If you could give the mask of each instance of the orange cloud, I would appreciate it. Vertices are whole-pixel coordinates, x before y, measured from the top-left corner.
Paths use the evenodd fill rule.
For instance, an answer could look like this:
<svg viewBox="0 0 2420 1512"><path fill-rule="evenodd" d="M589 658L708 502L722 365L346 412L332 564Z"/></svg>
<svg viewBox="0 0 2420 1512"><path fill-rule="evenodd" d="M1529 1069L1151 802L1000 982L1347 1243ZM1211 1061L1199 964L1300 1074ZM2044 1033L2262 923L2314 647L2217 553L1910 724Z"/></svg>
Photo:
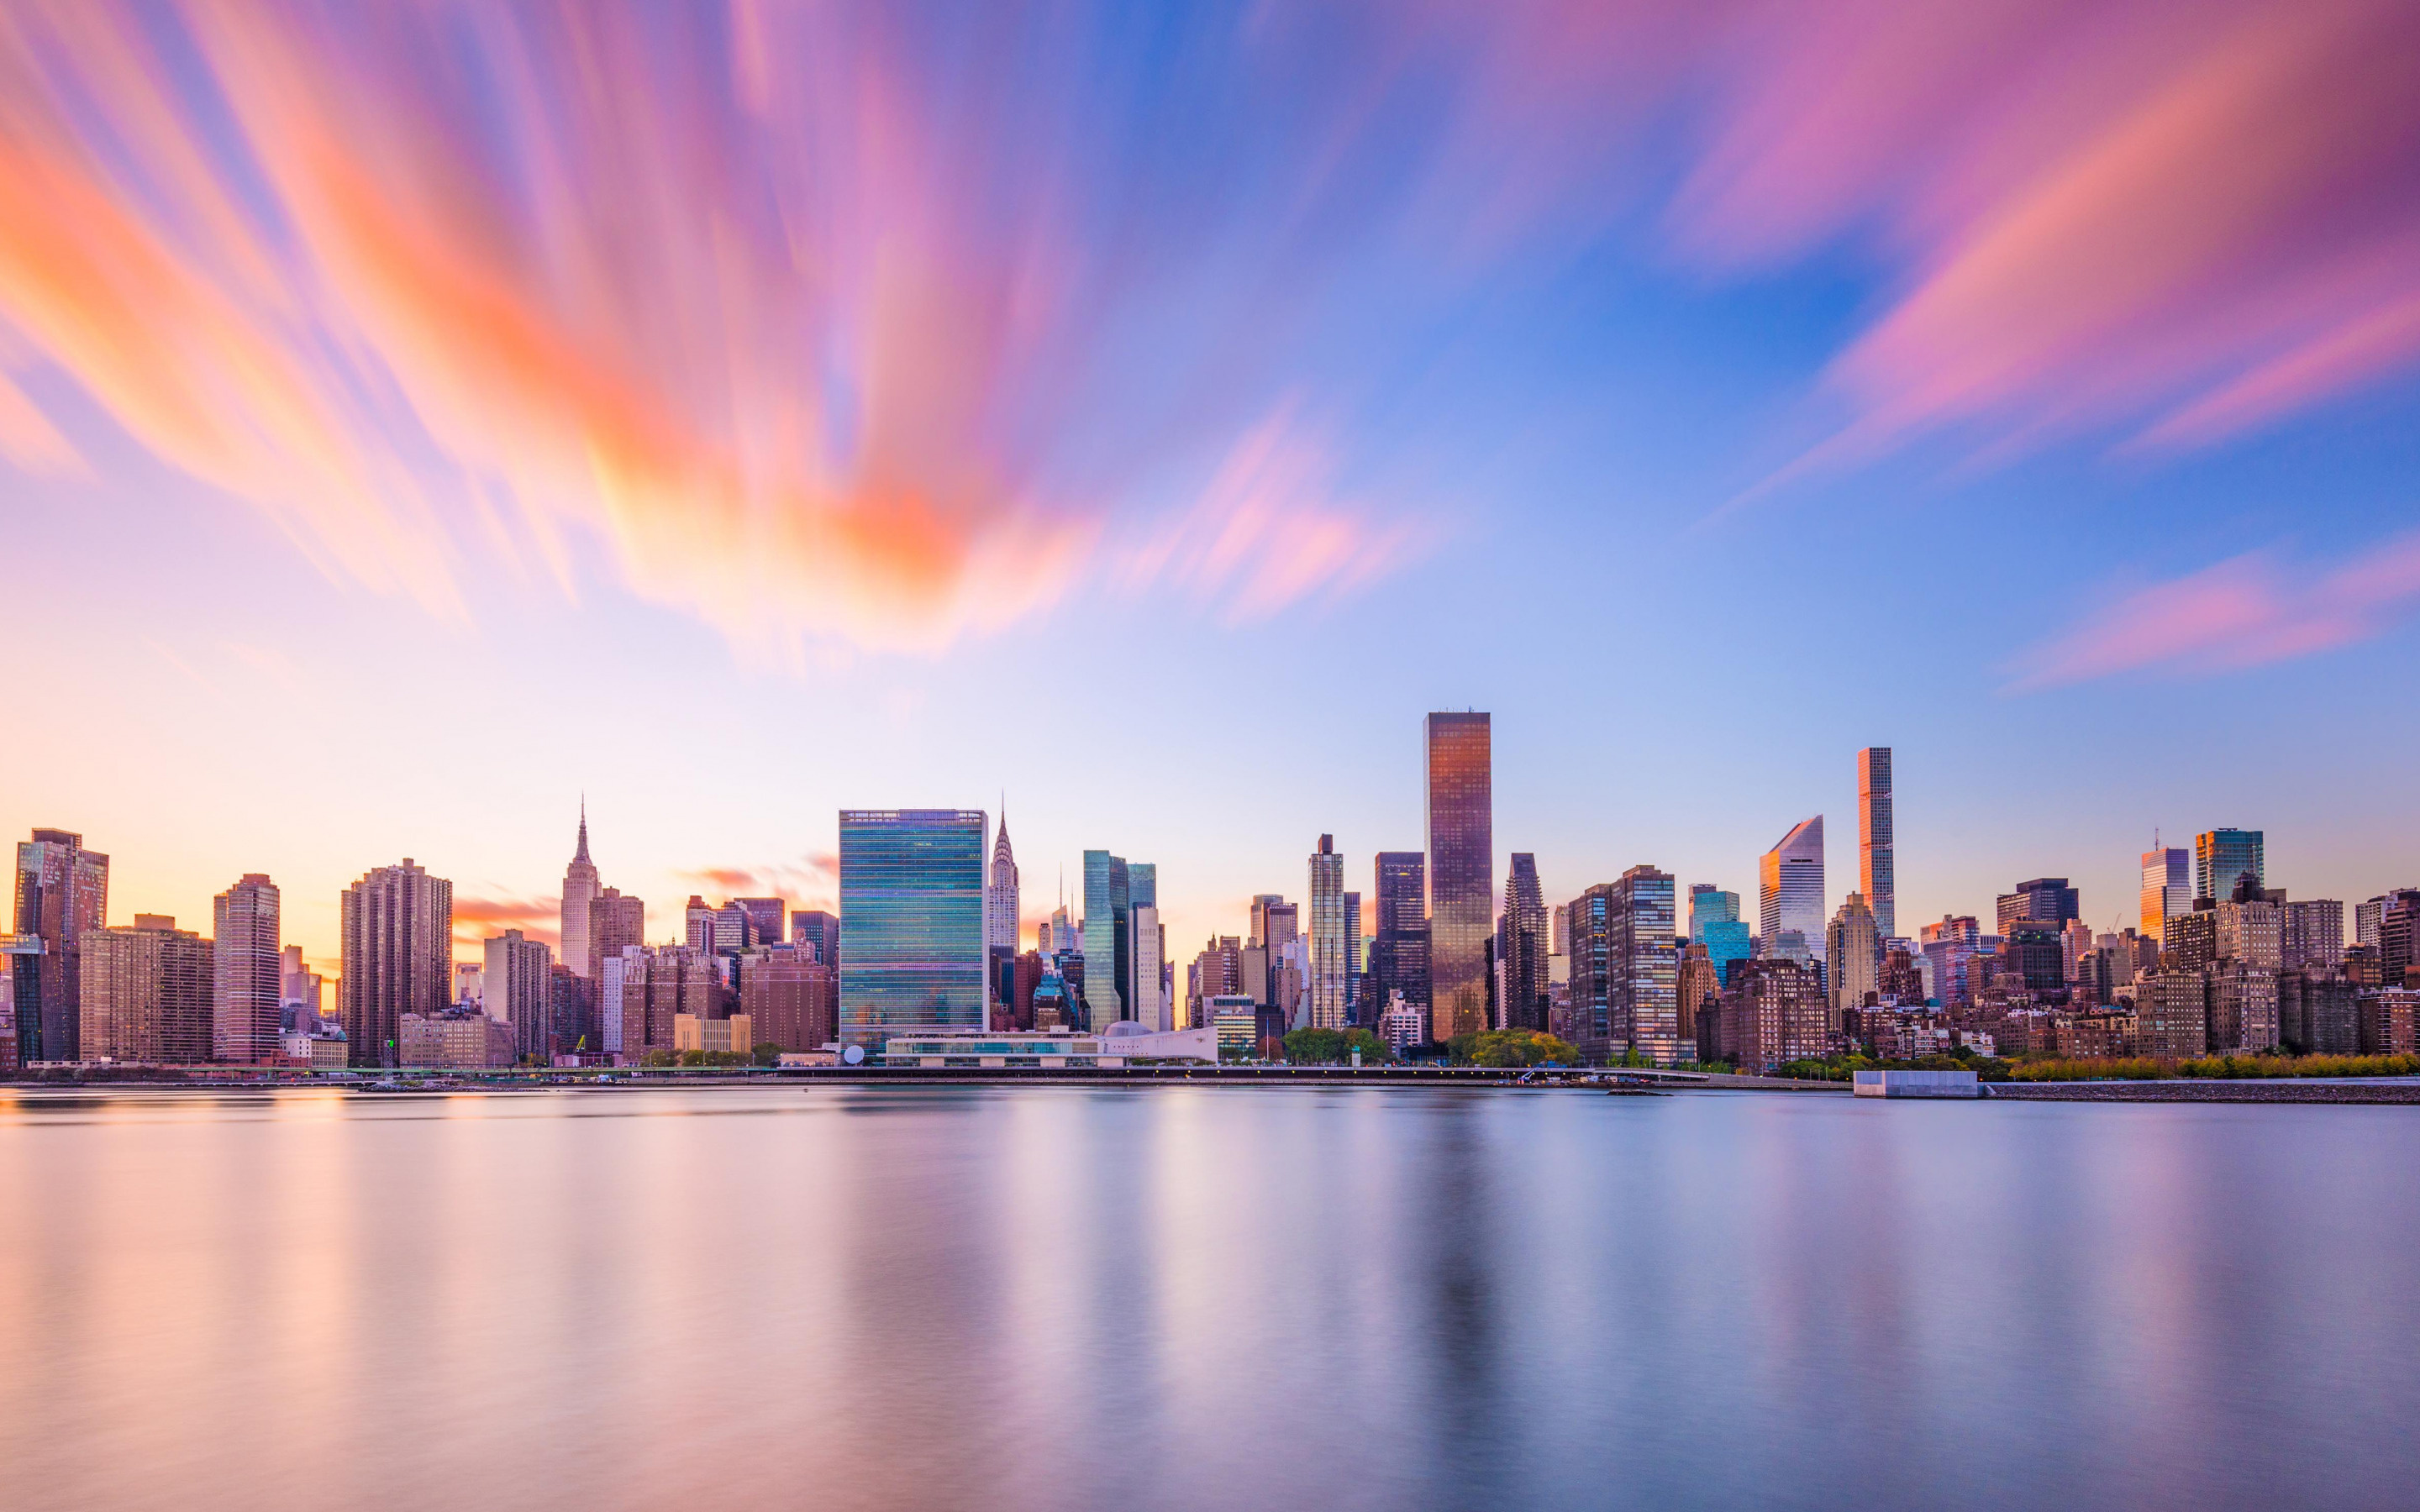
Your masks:
<svg viewBox="0 0 2420 1512"><path fill-rule="evenodd" d="M454 943L458 947L473 946L508 929L520 929L530 938L541 940L552 947L560 945L560 898L506 894L484 896L457 891L453 901Z"/></svg>
<svg viewBox="0 0 2420 1512"><path fill-rule="evenodd" d="M1203 168L1201 207L1118 177L1117 122L1071 118L1116 94L1088 84L1080 13L1013 16L1031 70L960 79L902 8L216 5L26 0L0 14L0 325L163 461L259 507L328 572L460 617L473 556L579 593L589 561L770 661L802 661L815 640L928 649L1033 615L1100 578L1159 585L1245 620L1358 587L1423 548L1423 528L1388 501L1338 501L1326 447L1270 406L1301 354L1269 329L1298 267L1405 268L1425 301L1606 227L1628 196L1676 177L1664 222L1674 257L1721 277L1853 239L1888 292L1821 380L1838 431L1799 466L1850 465L1942 429L1991 450L2096 428L2161 447L2206 444L2400 372L2420 359L2420 9L2395 0L1934 1L1547 0L1481 7L1411 0L1307 23L1280 7L1254 10L1231 40L1238 100L1299 109L1299 151ZM76 449L23 391L0 385L0 454L29 469L72 467ZM1181 458L1224 448L1228 463L1174 521L1135 519ZM1255 94L1342 39L1366 69L1310 100Z"/></svg>
<svg viewBox="0 0 2420 1512"><path fill-rule="evenodd" d="M797 906L832 906L837 878L837 856L830 853L809 853L793 862L753 866L716 866L684 871L675 874L721 897L763 896L780 897Z"/></svg>

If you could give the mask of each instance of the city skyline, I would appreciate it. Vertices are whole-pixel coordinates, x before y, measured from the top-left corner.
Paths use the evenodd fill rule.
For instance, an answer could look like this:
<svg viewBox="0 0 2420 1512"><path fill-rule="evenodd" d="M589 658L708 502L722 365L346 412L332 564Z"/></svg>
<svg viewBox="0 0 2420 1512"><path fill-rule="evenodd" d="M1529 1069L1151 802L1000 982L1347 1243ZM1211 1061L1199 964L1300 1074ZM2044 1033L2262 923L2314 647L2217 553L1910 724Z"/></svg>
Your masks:
<svg viewBox="0 0 2420 1512"><path fill-rule="evenodd" d="M1754 897L1753 858L1797 817L1830 815L1842 881L1854 801L1840 752L1894 748L1897 927L1982 908L2015 877L2070 875L2096 925L2122 916L2151 833L2263 826L2272 873L2354 898L2404 883L2379 840L2420 827L2398 766L2420 711L2378 696L2420 645L2409 479L2420 469L2406 184L2420 103L2393 71L2420 29L2409 8L2228 3L2195 16L2148 5L1992 16L1886 4L1767 51L1701 16L1623 9L1566 29L1521 11L1352 11L1332 23L1211 7L1175 41L1079 8L997 14L1020 47L976 90L944 23L844 7L744 27L711 5L646 22L607 6L454 30L435 15L35 6L0 43L13 80L0 222L0 502L15 608L41 649L11 673L39 733L0 751L0 835L62 825L119 855L116 896L192 922L247 871L278 880L287 936L334 964L336 893L366 866L421 855L458 882L462 918L541 935L582 791L622 890L669 908L692 892L830 900L838 809L1013 799L1032 911L1092 846L1156 857L1170 939L1203 937L1329 832L1348 856L1421 846L1419 761L1386 711L1489 707L1502 728L1492 873L1529 852L1551 898L1644 862ZM1204 725L1205 692L1232 680L1259 708L1332 710L1311 752ZM1079 684L1121 690L1119 755L1026 737ZM1578 679L1558 649L1618 603L1648 674ZM1352 57L1385 57L1363 110L1310 85ZM2208 761L2145 761L2141 730L2195 729ZM1836 640L1823 678L1771 676L1776 650ZM610 84L610 117L563 60L579 56Z"/></svg>
<svg viewBox="0 0 2420 1512"><path fill-rule="evenodd" d="M508 925L474 901L469 913L458 911L452 881L407 858L401 867L427 874L448 889L448 908L454 921L450 959L475 964L483 950L491 952L504 935L545 945L577 976L589 962L575 963L565 953L562 934L549 930L540 916L568 920L575 894L599 905L629 910L630 921L616 924L613 944L678 943L684 938L675 908L659 903L659 927L651 933L636 921L644 918L644 900L618 887L601 887L602 870L591 859L587 805L583 795L578 808L573 854L557 897L535 899L528 918ZM1098 849L1086 852L1076 896L1056 900L1060 912L1076 903L1075 921L1080 923L1084 884L1099 888L1116 921L1113 968L1086 983L1087 1008L1095 993L1107 995L1104 1011L1112 1017L1136 1017L1136 995L1145 991L1128 916L1138 909L1149 909L1156 937L1169 941L1157 963L1180 968L1192 948L1182 943L1205 932L1173 933L1157 907L1157 866L1127 860ZM1311 919L1342 917L1330 911L1346 899L1355 905L1349 946L1332 953L1357 959L1365 943L1375 949L1385 926L1387 864L1398 853L1375 852L1369 856L1380 885L1369 893L1344 890L1342 882L1349 861L1332 835L1323 832L1311 858L1311 886L1295 898L1281 892L1259 892L1238 903L1232 916L1212 911L1206 932L1213 939L1243 918L1249 928L1264 903L1282 902L1291 915L1308 916ZM1795 921L1816 911L1809 887L1820 886L1822 924L1805 940L1809 956L1821 962L1837 908L1860 887L1822 876L1822 813L1799 822L1759 862L1757 890L1764 917L1780 918L1783 930L1799 927ZM1994 905L1945 909L1944 918L1957 918L1962 913L1996 920L2003 929L2014 907L2016 918L2046 917L2012 901L2048 890L2066 898L2061 918L2080 918L2095 931L2145 927L2148 935L2157 927L2146 923L2138 910L2151 906L2152 891L2147 885L2133 895L2135 913L2079 910L2079 891L2063 876L2017 883L2018 894L1994 892ZM986 839L983 887L976 934L986 951L1002 943L1003 909L1017 894L1016 873L1021 870L1011 857L1005 881L996 866L1010 855L1004 824L995 835L989 810L931 810L981 821ZM30 845L19 844L21 868L30 863L57 870L52 856L88 856L98 871L100 891L106 896L111 867L106 853L96 853L72 832L38 829ZM1609 879L1566 887L1559 880L1541 884L1532 853L1506 852L1510 886L1536 890L1548 916L1559 914L1569 896L1617 886ZM834 884L830 897L813 892L752 898L731 896L711 913L761 911L779 905L786 912L831 921L833 914L814 910L838 908L838 857L830 870ZM1461 778L1466 786L1475 777L1482 792L1492 781L1494 758L1490 714L1427 715L1422 730L1434 751L1440 717L1476 733L1478 767L1471 769L1466 754ZM1729 897L1729 918L1739 918L1738 888L1723 888L1721 880L1666 877L1666 887L1687 886L1693 900L1686 918L1674 915L1683 937L1693 937L1699 899L1712 896ZM2206 852L2214 845L2251 856L2257 867L2264 843L2263 830L2216 826L2195 833L2195 847ZM1773 890L1776 856L1803 853L1810 856L1814 881L1802 876ZM1862 748L1855 752L1855 777L1862 836L1868 797L1872 791L1869 757L1880 754L1887 763L1888 751ZM1018 910L1013 953L1025 950L1053 912ZM2153 856L2165 856L2164 868L2180 876L2191 853L2175 848L2144 853L2144 878L2148 879ZM256 887L269 892L271 918L276 918L278 888L267 873L245 873L234 891ZM1492 1005L1503 983L1503 962L1491 954L1488 961L1496 976L1481 983L1484 1001ZM1322 958L1305 986L1340 994L1342 989L1324 983L1338 963ZM2359 893L2347 891L2331 914L2349 939L2354 935L2352 916L2342 913L2342 905L2362 901ZM398 869L390 866L371 868L345 889L344 900L349 902L365 885ZM697 944L700 910L710 907L694 892L690 899L687 939ZM1504 948L1503 918L1491 919L1481 948L1491 952ZM2170 908L2191 908L2194 899L2192 887L2169 888L2166 897ZM1416 879L1424 881L1429 870L1427 854L1416 852L1406 855ZM342 951L325 963L326 974L343 992ZM1422 939L1422 956L1433 963L1434 918L1426 920L1432 935ZM1492 799L1481 797L1481 823L1492 823ZM1754 930L1761 949L1770 948L1769 927ZM1617 877L1635 870L1655 871L1654 862L1634 862ZM1317 1015L1325 1022L1338 1017L1333 1001ZM2295 902L2299 905L2311 897L2315 887L2305 883ZM788 939L787 924L779 932L758 933L761 938ZM1161 1018L1168 1017L1175 1004L1164 1001L1155 1005ZM846 825L854 810L841 810L836 834ZM721 881L753 878L753 873L724 872ZM1316 927L1304 927L1300 933L1307 942L1319 936ZM228 893L214 899L213 908L224 914ZM1915 933L1898 936L1880 934L1876 938L1916 940ZM2369 896L2369 903L2394 889L2390 887ZM302 960L310 965L323 964L305 951ZM1183 997L1181 971L1174 997ZM1677 910L1677 900L1666 903L1667 911ZM156 910L145 909L137 917L154 917ZM102 916L101 925L112 925L116 920ZM1322 902L1323 886L1333 888ZM708 873L684 873L694 879ZM1416 896L1416 906L1429 901ZM1143 1004L1147 1015L1155 1004ZM289 942L291 951L303 949Z"/></svg>

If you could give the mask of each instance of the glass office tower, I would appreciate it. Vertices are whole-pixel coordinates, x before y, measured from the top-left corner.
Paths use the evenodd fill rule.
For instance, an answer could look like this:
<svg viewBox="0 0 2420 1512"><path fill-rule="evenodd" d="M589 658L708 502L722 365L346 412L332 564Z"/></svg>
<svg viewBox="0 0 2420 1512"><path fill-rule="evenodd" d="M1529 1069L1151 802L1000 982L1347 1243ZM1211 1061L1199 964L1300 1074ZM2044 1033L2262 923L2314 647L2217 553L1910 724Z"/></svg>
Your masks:
<svg viewBox="0 0 2420 1512"><path fill-rule="evenodd" d="M1652 866L1637 866L1625 872L1612 891L1609 1026L1615 1051L1635 1051L1653 1064L1668 1067L1677 1059L1679 1044L1675 878Z"/></svg>
<svg viewBox="0 0 2420 1512"><path fill-rule="evenodd" d="M2257 830L2216 829L2196 835L2195 848L2195 897L2225 902L2232 898L2241 876L2248 874L2256 890L2265 887L2264 832Z"/></svg>
<svg viewBox="0 0 2420 1512"><path fill-rule="evenodd" d="M1374 918L1369 966L1373 989L1360 1015L1361 1026L1376 1029L1393 993L1400 992L1407 1007L1426 1017L1430 1005L1429 966L1429 932L1426 914L1425 853L1379 852L1374 858Z"/></svg>
<svg viewBox="0 0 2420 1512"><path fill-rule="evenodd" d="M1129 871L1125 860L1101 849L1083 852L1083 907L1082 934L1085 969L1081 990L1087 1021L1082 1026L1094 1033L1106 1033L1109 1025L1127 1016L1125 988L1131 967ZM1156 875L1149 881L1156 894Z"/></svg>
<svg viewBox="0 0 2420 1512"><path fill-rule="evenodd" d="M1761 860L1760 916L1763 955L1776 954L1781 932L1796 931L1820 961L1825 933L1823 816L1819 814L1798 824Z"/></svg>
<svg viewBox="0 0 2420 1512"><path fill-rule="evenodd" d="M1488 1029L1488 947L1493 933L1492 736L1488 713L1433 713L1426 719L1427 872L1433 1033L1438 1041Z"/></svg>
<svg viewBox="0 0 2420 1512"><path fill-rule="evenodd" d="M988 818L983 810L842 810L840 812L840 930L845 942L840 969L841 1041L874 1047L892 1033L980 1032L987 1027L984 893Z"/></svg>
<svg viewBox="0 0 2420 1512"><path fill-rule="evenodd" d="M1881 938L1895 938L1895 858L1892 760L1891 748L1863 748L1856 756L1859 814L1860 887Z"/></svg>
<svg viewBox="0 0 2420 1512"><path fill-rule="evenodd" d="M2164 940L2165 920L2192 909L2192 895L2190 891L2189 853L2181 848L2160 847L2141 854L2138 933L2155 942Z"/></svg>

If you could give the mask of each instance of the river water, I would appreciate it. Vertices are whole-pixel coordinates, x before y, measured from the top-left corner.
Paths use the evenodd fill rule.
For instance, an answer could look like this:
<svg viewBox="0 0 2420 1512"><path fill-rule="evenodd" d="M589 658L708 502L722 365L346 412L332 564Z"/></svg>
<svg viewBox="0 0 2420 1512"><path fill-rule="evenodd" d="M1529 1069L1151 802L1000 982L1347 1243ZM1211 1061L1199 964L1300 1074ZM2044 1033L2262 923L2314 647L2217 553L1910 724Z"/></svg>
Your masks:
<svg viewBox="0 0 2420 1512"><path fill-rule="evenodd" d="M1233 1507L1774 1506L2220 1507L2420 1505L2420 1108L1881 1103L1827 1096L1404 1090L783 1088L452 1096L0 1095L0 1503L11 1507Z"/></svg>

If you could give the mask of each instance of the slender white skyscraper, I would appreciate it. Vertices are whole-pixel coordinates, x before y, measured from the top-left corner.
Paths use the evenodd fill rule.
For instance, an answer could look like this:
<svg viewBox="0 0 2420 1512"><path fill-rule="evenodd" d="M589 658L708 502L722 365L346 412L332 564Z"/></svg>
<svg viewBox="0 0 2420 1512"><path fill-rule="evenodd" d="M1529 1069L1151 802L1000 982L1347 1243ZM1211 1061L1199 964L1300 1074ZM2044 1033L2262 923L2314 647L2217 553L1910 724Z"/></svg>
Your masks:
<svg viewBox="0 0 2420 1512"><path fill-rule="evenodd" d="M993 847L985 894L985 939L987 947L1006 947L1013 955L1017 950L1020 913L1020 890L1018 871L1015 861L1003 808L999 831Z"/></svg>
<svg viewBox="0 0 2420 1512"><path fill-rule="evenodd" d="M1878 935L1885 939L1895 937L1895 872L1892 756L1891 748L1862 748L1857 755L1860 869L1860 890L1871 914Z"/></svg>
<svg viewBox="0 0 2420 1512"><path fill-rule="evenodd" d="M1760 897L1762 952L1774 954L1782 931L1798 931L1816 958L1822 960L1825 940L1823 818L1820 813L1795 825L1776 846L1761 857Z"/></svg>
<svg viewBox="0 0 2420 1512"><path fill-rule="evenodd" d="M1347 986L1347 931L1350 925L1344 915L1343 857L1334 850L1332 836L1321 835L1317 849L1309 858L1311 936L1310 1023L1311 1027L1340 1029L1346 1027Z"/></svg>
<svg viewBox="0 0 2420 1512"><path fill-rule="evenodd" d="M576 852L565 873L560 904L561 960L573 973L586 978L592 968L590 944L590 904L600 893L598 872L590 859L582 797Z"/></svg>

